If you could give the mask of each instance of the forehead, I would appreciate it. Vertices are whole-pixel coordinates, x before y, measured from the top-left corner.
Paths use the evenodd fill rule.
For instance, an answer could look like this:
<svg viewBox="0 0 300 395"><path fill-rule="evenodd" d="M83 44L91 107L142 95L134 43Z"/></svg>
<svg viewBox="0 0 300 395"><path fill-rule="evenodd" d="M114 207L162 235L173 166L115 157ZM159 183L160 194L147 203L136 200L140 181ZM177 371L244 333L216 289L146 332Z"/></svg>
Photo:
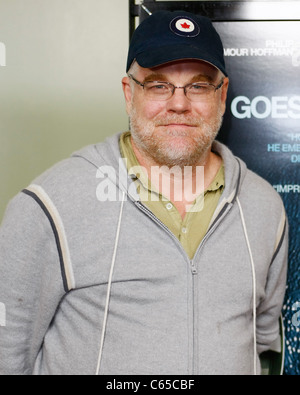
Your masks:
<svg viewBox="0 0 300 395"><path fill-rule="evenodd" d="M165 77L165 79L180 78L192 78L196 76L202 76L203 79L214 80L221 76L221 72L217 68L204 61L187 60L178 61L169 63L159 66L152 68L143 68L138 65L138 74L139 78L145 79L150 76L154 76Z"/></svg>

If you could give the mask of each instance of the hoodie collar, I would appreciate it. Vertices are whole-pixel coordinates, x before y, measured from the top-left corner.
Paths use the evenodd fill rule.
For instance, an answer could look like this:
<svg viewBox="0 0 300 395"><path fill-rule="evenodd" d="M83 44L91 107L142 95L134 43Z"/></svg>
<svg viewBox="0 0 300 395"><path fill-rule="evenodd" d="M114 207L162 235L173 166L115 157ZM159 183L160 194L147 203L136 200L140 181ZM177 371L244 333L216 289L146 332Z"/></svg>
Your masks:
<svg viewBox="0 0 300 395"><path fill-rule="evenodd" d="M111 166L115 169L116 176L115 180L120 189L130 195L133 200L139 201L140 198L134 186L134 182L128 173L124 162L120 152L119 144L120 138L123 132L122 132L107 138L104 142L88 146L74 153L71 157L80 157L87 161L96 168L99 169L103 166ZM214 152L221 156L224 162L225 172L225 188L219 206L228 203L233 203L237 196L246 173L247 168L245 163L234 155L225 145L215 140L212 147L213 152Z"/></svg>

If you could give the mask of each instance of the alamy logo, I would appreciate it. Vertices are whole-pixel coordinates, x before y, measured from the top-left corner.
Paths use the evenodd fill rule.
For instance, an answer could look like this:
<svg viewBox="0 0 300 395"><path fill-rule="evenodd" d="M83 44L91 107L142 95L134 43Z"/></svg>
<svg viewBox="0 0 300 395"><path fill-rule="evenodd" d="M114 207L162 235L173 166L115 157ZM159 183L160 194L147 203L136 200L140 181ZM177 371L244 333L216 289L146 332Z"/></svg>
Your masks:
<svg viewBox="0 0 300 395"><path fill-rule="evenodd" d="M4 303L0 303L0 327L5 327L6 325L6 308Z"/></svg>
<svg viewBox="0 0 300 395"><path fill-rule="evenodd" d="M172 196L174 202L179 202L183 201L187 202L186 207L186 211L197 212L202 211L204 206L204 166L197 166L195 174L191 166L187 166L182 169L178 166L171 167L163 166L151 166L151 173L148 180L147 170L142 166L135 166L128 170L129 178L122 159L120 159L118 172L114 167L108 166L103 166L99 167L96 174L96 178L101 180L96 189L96 194L98 201L103 202L109 201L112 202L121 201L123 198L121 191L118 186L118 184L123 186L127 190L129 195L135 196L137 191L137 185L128 180L136 179L144 180L144 185L149 182L148 187L141 189L142 180L138 188L139 192L142 196L144 201L156 202L160 200L160 192L163 197L163 201L167 201ZM194 174L196 181L196 186L191 182ZM154 187L161 185L160 191ZM147 189L151 186L148 194ZM194 203L197 198L197 204Z"/></svg>
<svg viewBox="0 0 300 395"><path fill-rule="evenodd" d="M6 48L4 43L0 42L0 67L5 67L6 65Z"/></svg>

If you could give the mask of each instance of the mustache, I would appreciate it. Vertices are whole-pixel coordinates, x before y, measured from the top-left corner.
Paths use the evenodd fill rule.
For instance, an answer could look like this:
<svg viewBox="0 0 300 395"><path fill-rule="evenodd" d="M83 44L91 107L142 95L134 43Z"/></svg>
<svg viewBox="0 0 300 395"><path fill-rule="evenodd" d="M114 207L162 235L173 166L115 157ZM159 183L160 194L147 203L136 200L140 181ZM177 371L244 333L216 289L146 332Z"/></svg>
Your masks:
<svg viewBox="0 0 300 395"><path fill-rule="evenodd" d="M173 116L161 117L158 118L154 120L154 125L157 126L167 126L171 124L187 125L190 126L195 127L199 127L203 124L203 120L200 118L185 116L184 117L174 114Z"/></svg>

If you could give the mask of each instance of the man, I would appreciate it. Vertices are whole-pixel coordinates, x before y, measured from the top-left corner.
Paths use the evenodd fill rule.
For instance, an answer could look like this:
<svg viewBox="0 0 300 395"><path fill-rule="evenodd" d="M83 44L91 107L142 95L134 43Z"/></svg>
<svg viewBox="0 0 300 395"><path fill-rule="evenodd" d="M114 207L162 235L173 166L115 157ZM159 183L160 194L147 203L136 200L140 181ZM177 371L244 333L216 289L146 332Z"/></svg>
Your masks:
<svg viewBox="0 0 300 395"><path fill-rule="evenodd" d="M6 308L6 325L0 328L0 374L173 374L261 374L259 354L269 349L279 334L279 320L285 289L287 253L287 229L285 213L281 200L271 186L247 169L246 165L215 139L221 125L229 82L225 67L221 40L208 19L185 12L157 12L141 24L135 33L129 49L127 75L122 81L127 110L131 121L131 131L113 137L104 142L84 149L51 169L36 180L10 203L0 232L0 300Z"/></svg>

